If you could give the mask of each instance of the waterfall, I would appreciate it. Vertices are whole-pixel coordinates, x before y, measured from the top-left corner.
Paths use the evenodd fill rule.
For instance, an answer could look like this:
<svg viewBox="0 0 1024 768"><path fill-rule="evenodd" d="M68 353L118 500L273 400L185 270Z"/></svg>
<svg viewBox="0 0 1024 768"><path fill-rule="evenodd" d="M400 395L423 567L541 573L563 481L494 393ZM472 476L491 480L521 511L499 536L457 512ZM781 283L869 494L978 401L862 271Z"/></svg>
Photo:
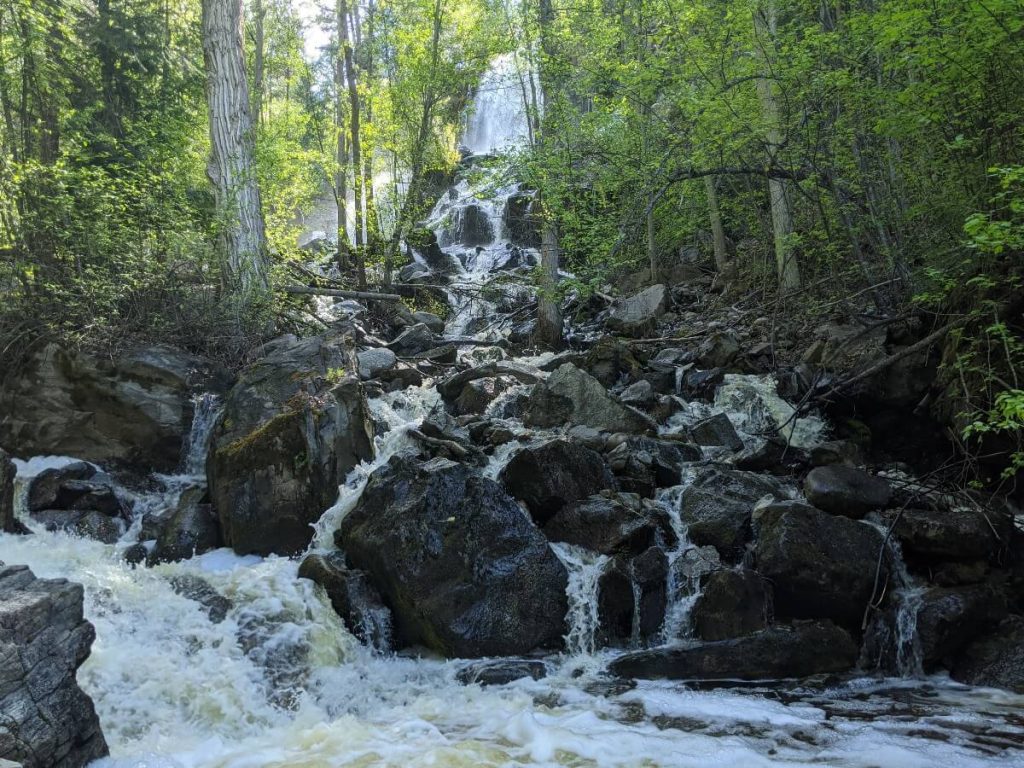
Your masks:
<svg viewBox="0 0 1024 768"><path fill-rule="evenodd" d="M567 653L574 656L595 654L596 649L596 638L599 625L599 593L600 579L610 560L609 556L596 554L582 547L563 543L552 543L551 547L567 569L569 575L567 588L568 606L567 621L568 631L565 637Z"/></svg>
<svg viewBox="0 0 1024 768"><path fill-rule="evenodd" d="M222 405L218 396L210 393L202 393L193 397L192 402L194 407L192 424L185 445L183 468L183 474L190 477L206 479L206 461L214 428L222 412Z"/></svg>
<svg viewBox="0 0 1024 768"><path fill-rule="evenodd" d="M525 70L518 54L510 53L496 57L482 78L476 92L473 106L463 138L463 145L475 154L486 154L512 150L526 143L529 137L529 112L527 108L532 92L540 95L540 90L535 75Z"/></svg>

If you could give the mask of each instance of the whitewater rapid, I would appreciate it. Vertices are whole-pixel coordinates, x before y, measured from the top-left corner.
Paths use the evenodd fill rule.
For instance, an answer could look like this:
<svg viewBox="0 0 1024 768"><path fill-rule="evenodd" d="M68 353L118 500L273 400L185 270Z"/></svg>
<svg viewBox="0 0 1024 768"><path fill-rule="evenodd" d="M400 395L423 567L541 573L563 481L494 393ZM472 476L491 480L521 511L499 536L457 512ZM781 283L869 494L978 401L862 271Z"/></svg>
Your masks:
<svg viewBox="0 0 1024 768"><path fill-rule="evenodd" d="M344 627L317 586L297 577L297 559L241 557L222 549L178 563L133 569L120 558L129 538L111 546L65 534L38 530L30 536L0 535L0 561L28 564L40 577L65 577L85 585L86 615L98 631L91 655L79 672L79 683L95 702L112 754L95 768L317 768L331 766L689 766L711 768L815 764L858 767L1007 766L1024 764L1024 729L1018 717L1024 698L999 691L970 689L941 678L909 681L859 680L814 689L697 692L671 683L641 682L633 689L600 674L615 652L593 650L589 611L580 599L593 591L598 561L581 564L570 609L581 617L570 645L577 652L548 658L549 677L494 687L460 684L456 676L466 663L406 654L384 656L362 646ZM415 388L371 401L373 413L393 427L378 439L378 459L355 469L319 527L321 541L354 502L371 469L408 444L404 432L436 405L436 390ZM201 605L173 591L172 578L200 577L233 602L224 621L214 624ZM20 462L19 498L29 475L60 460ZM1007 749L991 746L1001 738Z"/></svg>

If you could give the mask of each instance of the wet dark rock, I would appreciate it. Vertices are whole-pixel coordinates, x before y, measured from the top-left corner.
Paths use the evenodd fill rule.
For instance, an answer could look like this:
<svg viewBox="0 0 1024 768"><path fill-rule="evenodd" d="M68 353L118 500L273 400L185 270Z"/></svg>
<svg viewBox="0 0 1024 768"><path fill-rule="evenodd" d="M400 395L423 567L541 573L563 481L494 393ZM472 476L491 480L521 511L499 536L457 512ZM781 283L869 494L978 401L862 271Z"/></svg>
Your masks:
<svg viewBox="0 0 1024 768"><path fill-rule="evenodd" d="M386 390L391 392L404 390L410 387L417 387L423 384L424 376L420 371L413 367L404 363L400 363L397 367L381 375L380 380L385 384Z"/></svg>
<svg viewBox="0 0 1024 768"><path fill-rule="evenodd" d="M930 562L949 560L962 561L981 561L994 559L1011 536L1011 528L1005 515L961 507L948 509L905 509L900 514L894 530L905 556L924 560ZM883 518L886 524L897 518L894 511Z"/></svg>
<svg viewBox="0 0 1024 768"><path fill-rule="evenodd" d="M169 578L172 589L178 594L199 604L205 611L211 623L218 624L224 621L228 613L233 607L232 601L222 595L206 580L193 574L180 574Z"/></svg>
<svg viewBox="0 0 1024 768"><path fill-rule="evenodd" d="M129 546L122 553L122 559L132 567L145 563L148 553L147 547L141 543L137 543Z"/></svg>
<svg viewBox="0 0 1024 768"><path fill-rule="evenodd" d="M437 339L427 325L423 323L418 323L405 330L389 344L389 348L398 355L407 357L422 353L437 346Z"/></svg>
<svg viewBox="0 0 1024 768"><path fill-rule="evenodd" d="M417 360L432 363L438 365L452 365L456 363L457 359L457 347L453 344L447 344L427 350L415 356Z"/></svg>
<svg viewBox="0 0 1024 768"><path fill-rule="evenodd" d="M768 625L771 601L769 585L753 570L715 570L703 577L701 592L691 611L691 624L694 636L705 641L716 641L745 635L765 629Z"/></svg>
<svg viewBox="0 0 1024 768"><path fill-rule="evenodd" d="M887 481L852 467L840 465L832 465L814 468L804 481L804 493L811 504L829 513L858 519L875 510L883 509L888 505L892 495L891 489Z"/></svg>
<svg viewBox="0 0 1024 768"><path fill-rule="evenodd" d="M540 221L533 211L535 196L529 193L520 193L509 196L506 200L502 216L505 232L510 241L515 245L528 248L540 249Z"/></svg>
<svg viewBox="0 0 1024 768"><path fill-rule="evenodd" d="M802 453L799 449L788 445L784 439L776 436L763 437L758 436L749 440L743 449L733 455L731 459L732 465L738 469L752 471L765 471L777 474L786 474L791 470L789 466L798 463Z"/></svg>
<svg viewBox="0 0 1024 768"><path fill-rule="evenodd" d="M757 571L772 583L775 615L780 618L826 618L852 629L858 629L874 589L876 568L883 543L883 535L871 526L840 516L834 516L805 505L772 505L762 511L757 522L758 534L754 550Z"/></svg>
<svg viewBox="0 0 1024 768"><path fill-rule="evenodd" d="M641 639L650 639L655 637L663 626L667 605L666 580L669 565L666 553L660 546L653 546L633 558L630 563L632 579L639 590L639 607L638 628Z"/></svg>
<svg viewBox="0 0 1024 768"><path fill-rule="evenodd" d="M197 487L183 490L176 507L171 514L161 521L154 547L147 559L149 565L164 562L171 562L188 559L221 546L221 538L218 520L207 500L206 489Z"/></svg>
<svg viewBox="0 0 1024 768"><path fill-rule="evenodd" d="M443 334L445 330L445 321L437 315L429 312L421 311L413 312L414 319L419 323L426 325L430 331L436 334Z"/></svg>
<svg viewBox="0 0 1024 768"><path fill-rule="evenodd" d="M553 515L545 524L543 530L549 540L579 545L597 553L608 554L625 552L640 553L655 544L658 531L658 522L641 503L640 497L630 494L620 494L607 491L568 504Z"/></svg>
<svg viewBox="0 0 1024 768"><path fill-rule="evenodd" d="M542 660L530 659L497 659L471 663L459 670L457 677L458 681L465 685L478 684L482 686L497 685L504 685L520 679L529 678L535 680L540 680L547 676L548 671L546 663Z"/></svg>
<svg viewBox="0 0 1024 768"><path fill-rule="evenodd" d="M689 647L668 647L626 654L611 663L608 670L615 676L636 678L662 678L686 680L770 680L805 677L817 674L842 672L852 668L857 658L857 647L848 633L830 622L804 622L767 629L739 638L722 640Z"/></svg>
<svg viewBox="0 0 1024 768"><path fill-rule="evenodd" d="M93 626L83 618L83 591L81 586L62 579L52 580L37 579L26 566L0 566L0 713L0 761L9 760L29 768L80 768L109 754L92 701L78 686L75 673L88 656L95 634Z"/></svg>
<svg viewBox="0 0 1024 768"><path fill-rule="evenodd" d="M744 446L743 442L726 414L720 413L699 422L690 429L690 437L696 444L704 446L718 446L726 448L732 451L740 451Z"/></svg>
<svg viewBox="0 0 1024 768"><path fill-rule="evenodd" d="M644 641L654 638L660 630L663 623L666 609L666 579L668 568L668 560L664 551L658 546L653 546L633 558L624 555L615 556L606 567L599 580L598 605L598 616L601 638L604 644L622 645L635 640Z"/></svg>
<svg viewBox="0 0 1024 768"><path fill-rule="evenodd" d="M917 616L917 629L925 670L941 664L947 665L961 648L987 629L997 624L1006 614L1006 599L990 585L974 585L964 587L944 588L940 587L927 590L922 596Z"/></svg>
<svg viewBox="0 0 1024 768"><path fill-rule="evenodd" d="M41 524L49 531L64 531L109 544L115 543L125 532L125 525L123 521L94 510L40 510L31 513L32 519Z"/></svg>
<svg viewBox="0 0 1024 768"><path fill-rule="evenodd" d="M635 600L630 562L624 557L615 557L605 567L599 578L597 601L597 613L600 645L623 645L632 639L632 634L635 610Z"/></svg>
<svg viewBox="0 0 1024 768"><path fill-rule="evenodd" d="M62 487L65 483L82 480L89 480L97 475L98 471L93 465L86 462L74 462L63 467L44 470L31 480L29 487L27 504L29 511L34 511L48 509L69 509L72 501L77 498L77 494L62 494Z"/></svg>
<svg viewBox="0 0 1024 768"><path fill-rule="evenodd" d="M1024 617L1016 615L1007 618L994 630L975 640L962 650L952 670L953 679L969 685L987 686L1003 688L1019 693L1024 693Z"/></svg>
<svg viewBox="0 0 1024 768"><path fill-rule="evenodd" d="M714 546L725 560L735 562L740 559L751 536L751 519L755 504L765 498L783 499L790 495L790 489L780 481L770 476L730 469L720 466L709 466L701 469L680 497L680 517L687 526L691 541L699 546L708 545Z"/></svg>
<svg viewBox="0 0 1024 768"><path fill-rule="evenodd" d="M692 369L686 372L682 378L682 394L689 399L700 399L709 401L713 399L717 387L723 383L725 373L723 368L713 368L708 370Z"/></svg>
<svg viewBox="0 0 1024 768"><path fill-rule="evenodd" d="M457 415L480 414L484 413L493 400L504 391L510 385L505 379L497 377L489 377L468 382L452 405L452 412Z"/></svg>
<svg viewBox="0 0 1024 768"><path fill-rule="evenodd" d="M494 228L489 216L483 207L473 204L457 208L453 212L452 242L468 246L488 245L494 241L495 237Z"/></svg>
<svg viewBox="0 0 1024 768"><path fill-rule="evenodd" d="M653 331L659 318L666 312L669 299L668 292L664 284L656 284L632 296L618 301L611 311L606 321L606 326L611 330L631 336L641 337Z"/></svg>
<svg viewBox="0 0 1024 768"><path fill-rule="evenodd" d="M407 244L417 252L431 271L444 275L456 272L458 268L453 258L447 254L441 249L434 231L426 227L418 227L409 232L406 238ZM409 266L415 268L423 269L418 265L414 264ZM402 282L410 282L404 276Z"/></svg>
<svg viewBox="0 0 1024 768"><path fill-rule="evenodd" d="M397 364L397 356L393 350L381 347L366 350L357 354L358 370L360 378L365 380L377 378L382 374L394 368Z"/></svg>
<svg viewBox="0 0 1024 768"><path fill-rule="evenodd" d="M218 438L209 463L210 491L225 543L241 554L293 554L304 550L313 536L311 526L336 499L338 486L353 467L373 455L373 431L362 386L350 377L314 398L300 396L290 401L293 408L282 412L232 440Z"/></svg>
<svg viewBox="0 0 1024 768"><path fill-rule="evenodd" d="M0 443L27 455L63 454L102 464L113 462L131 463L161 471L172 471L178 464L182 442L189 429L193 411L191 396L197 389L215 389L223 384L224 375L204 360L168 347L152 345L130 349L113 358L87 355L50 344L33 354L16 380L0 390Z"/></svg>
<svg viewBox="0 0 1024 768"><path fill-rule="evenodd" d="M298 577L309 579L324 588L333 608L342 619L347 629L362 642L380 650L394 648L391 614L365 572L348 568L343 555L339 551L325 555L315 554L307 556L302 562L298 571Z"/></svg>
<svg viewBox="0 0 1024 768"><path fill-rule="evenodd" d="M657 488L671 487L680 483L683 468L687 463L700 460L702 456L700 449L690 444L641 436L625 438L606 454L608 465L617 476L623 489L650 497Z"/></svg>
<svg viewBox="0 0 1024 768"><path fill-rule="evenodd" d="M394 615L399 636L408 643L421 644L447 656L471 657L521 654L537 648L560 647L565 629L567 572L539 530L498 484L457 463L438 459L421 465L399 455L371 475L358 504L343 520L338 539L352 567L364 569Z"/></svg>
<svg viewBox="0 0 1024 768"><path fill-rule="evenodd" d="M9 533L21 533L22 527L15 517L14 504L14 481L16 474L16 467L6 452L0 449L0 532Z"/></svg>
<svg viewBox="0 0 1024 768"><path fill-rule="evenodd" d="M524 502L537 524L544 525L560 510L568 504L585 498L599 491L614 489L614 478L600 454L583 446L561 439L553 439L539 446L525 448L516 453L500 473L498 480L512 496Z"/></svg>
<svg viewBox="0 0 1024 768"><path fill-rule="evenodd" d="M834 440L818 444L812 447L809 453L809 460L812 466L819 467L835 464L845 464L851 466L856 466L862 463L862 457L860 449L855 442L844 440Z"/></svg>

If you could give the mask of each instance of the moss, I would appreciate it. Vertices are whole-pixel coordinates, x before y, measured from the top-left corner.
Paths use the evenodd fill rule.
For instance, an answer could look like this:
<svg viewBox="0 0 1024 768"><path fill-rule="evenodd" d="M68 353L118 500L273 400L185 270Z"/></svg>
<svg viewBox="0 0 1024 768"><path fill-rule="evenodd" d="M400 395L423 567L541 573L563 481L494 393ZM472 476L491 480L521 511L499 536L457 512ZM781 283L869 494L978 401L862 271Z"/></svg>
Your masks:
<svg viewBox="0 0 1024 768"><path fill-rule="evenodd" d="M217 450L215 459L220 465L231 464L234 473L263 467L279 462L283 457L303 455L306 449L303 433L303 412L294 409L275 416L246 435Z"/></svg>

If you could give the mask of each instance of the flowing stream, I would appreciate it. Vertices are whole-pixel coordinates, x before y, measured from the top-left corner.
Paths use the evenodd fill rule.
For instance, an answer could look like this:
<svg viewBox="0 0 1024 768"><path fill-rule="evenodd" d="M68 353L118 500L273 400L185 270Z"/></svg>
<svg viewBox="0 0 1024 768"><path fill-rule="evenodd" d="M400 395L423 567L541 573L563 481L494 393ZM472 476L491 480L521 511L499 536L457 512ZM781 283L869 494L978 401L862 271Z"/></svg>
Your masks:
<svg viewBox="0 0 1024 768"><path fill-rule="evenodd" d="M294 768L359 767L658 766L708 768L810 765L924 768L944 764L965 768L1024 765L1024 697L998 691L970 689L940 677L909 680L866 678L806 687L696 691L674 683L642 682L632 686L607 679L600 672L614 652L596 648L598 581L608 559L573 547L554 547L570 572L567 653L547 657L548 677L489 687L457 682L465 662L406 653L394 654L362 645L347 631L318 587L297 577L298 559L242 557L220 549L182 562L132 569L121 556L139 533L134 525L112 546L36 527L31 536L0 535L0 561L29 565L39 577L64 577L85 585L86 615L98 631L91 655L79 672L80 683L96 704L112 754L95 768ZM372 415L389 429L376 439L377 458L354 469L317 525L312 549L327 549L340 519L354 507L371 471L410 444L408 434L438 403L438 393L430 383L371 400ZM676 513L673 522L680 543L670 555L670 608L663 639L673 642L684 633L704 553L691 546ZM200 398L180 475L160 478L160 490L132 497L137 509L168 503L184 486L200 482L217 402ZM454 240L443 246L450 255L471 253L456 284L482 286L510 247L496 219L501 197L517 191L510 186L484 208L494 227L489 242L470 248ZM480 89L469 138L491 150L525 135L522 122L511 125L485 89ZM201 578L232 602L223 620L215 623L204 607L174 589L183 578ZM23 520L27 480L44 469L68 461L61 457L21 457L17 503ZM474 308L458 311L449 333L460 336L493 306L479 298ZM451 210L475 203L469 184L448 199L448 213L435 212L439 230L449 225ZM715 404L742 428L751 420L749 409L725 401ZM484 472L493 477L510 455L512 446L499 450ZM670 511L687 478L681 477L679 487L667 490L661 499Z"/></svg>

